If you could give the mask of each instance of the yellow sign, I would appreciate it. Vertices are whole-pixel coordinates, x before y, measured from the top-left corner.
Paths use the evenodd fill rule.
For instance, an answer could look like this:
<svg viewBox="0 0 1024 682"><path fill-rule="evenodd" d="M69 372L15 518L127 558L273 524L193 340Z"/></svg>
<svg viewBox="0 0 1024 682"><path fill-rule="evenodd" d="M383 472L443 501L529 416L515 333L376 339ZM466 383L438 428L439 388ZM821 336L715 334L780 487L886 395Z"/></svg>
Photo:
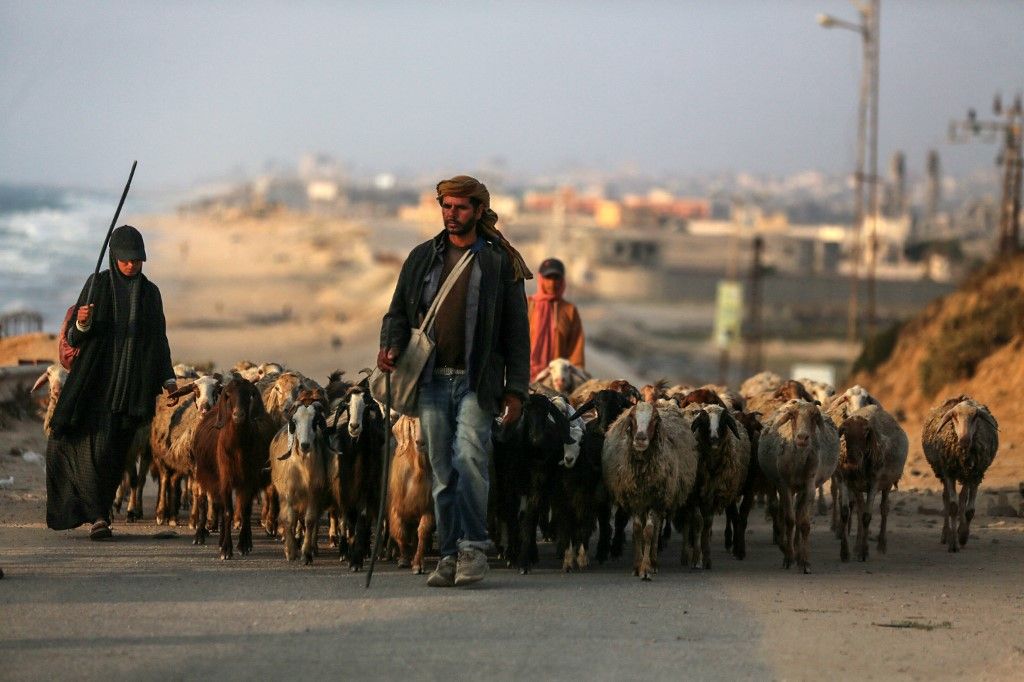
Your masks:
<svg viewBox="0 0 1024 682"><path fill-rule="evenodd" d="M721 349L727 349L738 343L741 339L741 328L743 312L743 291L742 284L735 280L720 280L717 287L716 308L714 327L714 339L717 346Z"/></svg>

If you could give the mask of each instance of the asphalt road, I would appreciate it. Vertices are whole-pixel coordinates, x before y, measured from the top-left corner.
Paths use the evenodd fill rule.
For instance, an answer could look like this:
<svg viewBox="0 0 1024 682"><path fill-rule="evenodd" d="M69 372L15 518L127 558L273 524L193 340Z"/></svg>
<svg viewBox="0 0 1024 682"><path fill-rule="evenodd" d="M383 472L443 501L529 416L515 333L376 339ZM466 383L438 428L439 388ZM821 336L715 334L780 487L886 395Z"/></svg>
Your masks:
<svg viewBox="0 0 1024 682"><path fill-rule="evenodd" d="M336 560L323 556L310 567L284 561L280 544L257 533L254 554L222 563L214 543L195 548L186 527L167 540L153 537L163 529L151 524L115 525L115 540L91 543L82 530L52 533L38 524L0 524L0 643L0 679L197 679L267 679L340 677L344 679L455 679L486 676L497 679L882 679L1020 679L1024 668L1024 520L979 516L971 543L960 554L950 555L938 543L937 517L917 512L921 505L937 508L937 498L902 495L903 505L890 521L889 554L842 565L825 519L817 518L812 535L812 576L784 570L759 509L754 508L746 561L731 560L720 546L721 520L716 533L713 571L695 571L679 566L677 537L662 556L661 572L649 584L632 577L623 559L580 574L562 574L549 545L541 545L542 565L526 577L492 562L488 580L470 588L428 589L424 579L388 564L379 565L371 588Z"/></svg>

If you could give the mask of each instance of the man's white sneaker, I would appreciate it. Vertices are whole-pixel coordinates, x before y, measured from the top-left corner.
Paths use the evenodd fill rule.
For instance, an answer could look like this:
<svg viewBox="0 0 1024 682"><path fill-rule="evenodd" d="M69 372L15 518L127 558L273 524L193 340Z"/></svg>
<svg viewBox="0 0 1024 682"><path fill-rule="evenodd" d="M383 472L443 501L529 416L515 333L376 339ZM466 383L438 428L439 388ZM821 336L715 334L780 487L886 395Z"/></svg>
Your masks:
<svg viewBox="0 0 1024 682"><path fill-rule="evenodd" d="M435 569L430 575L427 580L428 586L435 587L450 587L456 584L456 557L452 556L447 556L440 559Z"/></svg>
<svg viewBox="0 0 1024 682"><path fill-rule="evenodd" d="M487 558L484 552L478 549L471 548L459 552L454 580L454 586L461 586L481 581L487 573L489 569Z"/></svg>

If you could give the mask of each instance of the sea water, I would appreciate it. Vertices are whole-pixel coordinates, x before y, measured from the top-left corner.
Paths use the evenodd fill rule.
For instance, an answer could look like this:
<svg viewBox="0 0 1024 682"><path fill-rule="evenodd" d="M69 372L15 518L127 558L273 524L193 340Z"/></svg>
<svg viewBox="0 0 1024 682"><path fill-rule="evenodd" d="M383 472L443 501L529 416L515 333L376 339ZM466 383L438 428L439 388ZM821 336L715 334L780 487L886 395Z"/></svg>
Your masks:
<svg viewBox="0 0 1024 682"><path fill-rule="evenodd" d="M86 280L93 270L119 197L95 192L37 187L0 185L0 314L25 310L43 314L43 331L57 332L67 308L75 302ZM131 205L132 212L140 212L139 205ZM105 257L101 268L107 268Z"/></svg>

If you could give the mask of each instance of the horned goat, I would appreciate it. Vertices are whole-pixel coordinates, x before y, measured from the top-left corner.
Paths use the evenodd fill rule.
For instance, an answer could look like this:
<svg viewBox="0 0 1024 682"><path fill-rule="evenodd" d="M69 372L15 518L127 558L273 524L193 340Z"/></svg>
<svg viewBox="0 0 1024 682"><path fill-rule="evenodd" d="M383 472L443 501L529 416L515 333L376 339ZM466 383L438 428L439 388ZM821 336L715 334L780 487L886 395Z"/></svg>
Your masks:
<svg viewBox="0 0 1024 682"><path fill-rule="evenodd" d="M296 545L297 523L301 514L303 538L301 551L304 564L311 565L316 548L319 521L322 509L327 505L332 489L332 479L336 475L337 457L330 451L326 433L327 428L321 394L313 391L304 391L286 413L287 422L274 437L270 445L271 480L280 499L285 518L284 527L285 558L290 561L297 558Z"/></svg>

